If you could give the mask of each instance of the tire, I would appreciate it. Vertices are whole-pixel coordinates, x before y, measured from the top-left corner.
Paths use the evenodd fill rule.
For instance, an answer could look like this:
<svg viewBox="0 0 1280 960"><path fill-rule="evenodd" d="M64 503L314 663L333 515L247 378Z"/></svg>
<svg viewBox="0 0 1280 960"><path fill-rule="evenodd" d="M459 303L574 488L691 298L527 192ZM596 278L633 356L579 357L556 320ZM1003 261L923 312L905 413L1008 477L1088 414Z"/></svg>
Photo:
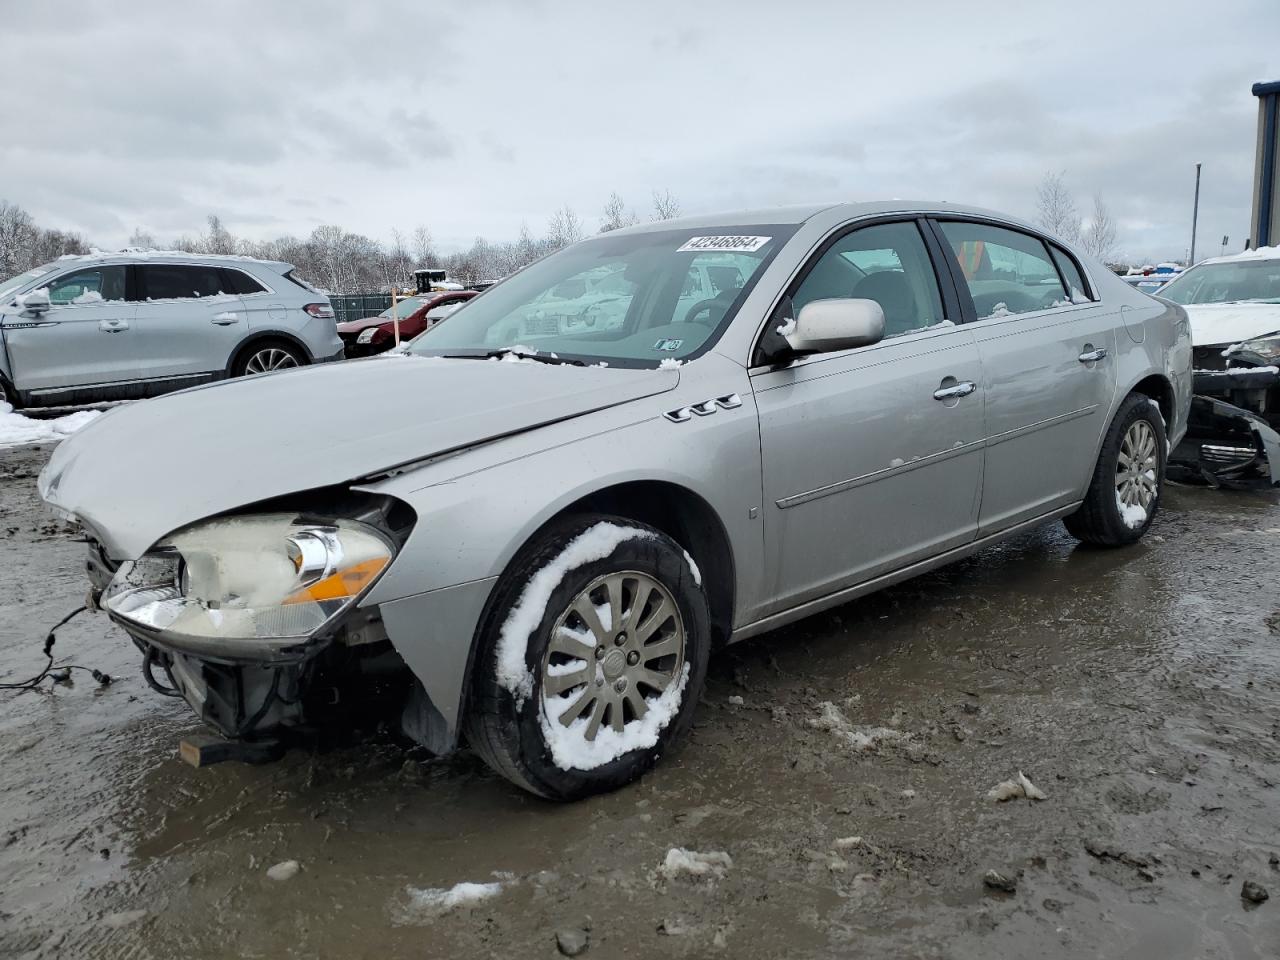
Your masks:
<svg viewBox="0 0 1280 960"><path fill-rule="evenodd" d="M242 350L233 365L232 376L238 377L276 371L305 365L307 361L297 347L285 341L279 340L264 340L252 344Z"/></svg>
<svg viewBox="0 0 1280 960"><path fill-rule="evenodd" d="M1106 433L1086 496L1081 507L1063 520L1068 531L1082 542L1105 547L1124 546L1138 541L1150 527L1158 510L1165 476L1167 447L1164 419L1155 403L1144 395L1135 393L1126 397ZM1127 470L1123 463L1136 448L1147 468L1122 487L1121 475ZM1129 520L1122 512L1121 499L1133 500L1129 505Z"/></svg>
<svg viewBox="0 0 1280 960"><path fill-rule="evenodd" d="M646 772L688 730L704 682L710 646L709 604L686 554L674 540L652 527L617 517L589 513L554 522L519 553L496 587L480 634L471 697L464 728L469 745L497 772L524 789L548 799L567 801L620 788ZM576 610L585 610L587 599L596 612L595 629ZM650 677L667 679L664 691L648 684ZM658 657L656 651L680 650ZM582 656L565 656L567 648Z"/></svg>
<svg viewBox="0 0 1280 960"><path fill-rule="evenodd" d="M0 378L0 403L7 403L15 410L20 409L20 404L18 398L17 393L4 379Z"/></svg>

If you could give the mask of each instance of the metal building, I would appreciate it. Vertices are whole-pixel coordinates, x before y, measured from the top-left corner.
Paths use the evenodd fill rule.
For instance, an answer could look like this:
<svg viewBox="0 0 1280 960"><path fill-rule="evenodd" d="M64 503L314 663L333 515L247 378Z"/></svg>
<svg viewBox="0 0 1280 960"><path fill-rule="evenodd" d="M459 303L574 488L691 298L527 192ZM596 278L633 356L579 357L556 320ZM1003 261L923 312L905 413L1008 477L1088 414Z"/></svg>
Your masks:
<svg viewBox="0 0 1280 960"><path fill-rule="evenodd" d="M1259 118L1251 232L1252 247L1280 245L1280 81L1254 83L1252 94L1259 98Z"/></svg>

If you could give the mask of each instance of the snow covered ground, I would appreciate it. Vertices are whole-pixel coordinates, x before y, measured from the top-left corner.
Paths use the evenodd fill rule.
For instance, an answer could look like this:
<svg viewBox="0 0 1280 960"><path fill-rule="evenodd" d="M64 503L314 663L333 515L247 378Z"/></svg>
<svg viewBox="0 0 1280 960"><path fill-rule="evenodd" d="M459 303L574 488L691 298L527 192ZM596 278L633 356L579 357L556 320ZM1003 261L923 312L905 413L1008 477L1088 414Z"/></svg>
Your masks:
<svg viewBox="0 0 1280 960"><path fill-rule="evenodd" d="M0 448L28 444L60 441L98 417L102 410L86 410L73 413L55 419L43 420L29 418L15 411L10 404L0 401Z"/></svg>
<svg viewBox="0 0 1280 960"><path fill-rule="evenodd" d="M101 410L82 410L54 420L34 420L15 411L11 404L0 401L0 447L18 447L25 443L55 443L66 438L102 414Z"/></svg>

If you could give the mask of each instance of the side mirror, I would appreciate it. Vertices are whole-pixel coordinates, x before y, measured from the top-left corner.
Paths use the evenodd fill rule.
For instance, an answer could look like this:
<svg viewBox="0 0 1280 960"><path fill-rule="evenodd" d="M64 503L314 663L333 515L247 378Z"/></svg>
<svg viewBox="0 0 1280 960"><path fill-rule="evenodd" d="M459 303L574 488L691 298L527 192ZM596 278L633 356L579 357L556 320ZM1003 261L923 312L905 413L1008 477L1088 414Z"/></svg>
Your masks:
<svg viewBox="0 0 1280 960"><path fill-rule="evenodd" d="M884 336L885 320L882 308L876 301L867 299L823 299L810 302L801 309L795 320L779 329L789 346L798 354L832 352L878 343Z"/></svg>
<svg viewBox="0 0 1280 960"><path fill-rule="evenodd" d="M18 298L19 305L24 315L37 317L50 310L52 306L47 289L41 288Z"/></svg>

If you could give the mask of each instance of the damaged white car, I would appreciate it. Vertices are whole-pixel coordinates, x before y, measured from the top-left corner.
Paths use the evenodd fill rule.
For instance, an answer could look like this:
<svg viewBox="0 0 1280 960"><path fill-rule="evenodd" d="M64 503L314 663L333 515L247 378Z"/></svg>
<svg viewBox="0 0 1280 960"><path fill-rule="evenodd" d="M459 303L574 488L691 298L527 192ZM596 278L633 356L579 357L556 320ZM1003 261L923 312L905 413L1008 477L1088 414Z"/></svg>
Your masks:
<svg viewBox="0 0 1280 960"><path fill-rule="evenodd" d="M1133 543L1149 528L1159 506L1167 446L1184 434L1191 383L1191 344L1184 310L1149 298L1055 239L999 214L944 205L891 203L811 206L651 224L594 237L538 262L482 294L399 353L199 388L112 411L58 447L38 482L44 500L82 525L97 602L137 643L151 684L188 702L226 741L187 744L191 760L260 757L340 727L388 721L437 754L468 744L504 776L539 795L565 800L620 786L643 772L689 728L711 651L933 568L1036 525L1062 518L1073 535L1103 546ZM535 348L511 339L513 322L557 286L607 270L617 278L621 322L544 335ZM684 292L729 253L740 278L689 304Z"/></svg>
<svg viewBox="0 0 1280 960"><path fill-rule="evenodd" d="M1175 461L1216 484L1240 484L1257 477L1268 483L1280 483L1280 356L1280 247L1266 247L1203 261L1162 287L1156 295L1185 307L1191 324L1194 362L1194 395L1186 444L1174 454Z"/></svg>

